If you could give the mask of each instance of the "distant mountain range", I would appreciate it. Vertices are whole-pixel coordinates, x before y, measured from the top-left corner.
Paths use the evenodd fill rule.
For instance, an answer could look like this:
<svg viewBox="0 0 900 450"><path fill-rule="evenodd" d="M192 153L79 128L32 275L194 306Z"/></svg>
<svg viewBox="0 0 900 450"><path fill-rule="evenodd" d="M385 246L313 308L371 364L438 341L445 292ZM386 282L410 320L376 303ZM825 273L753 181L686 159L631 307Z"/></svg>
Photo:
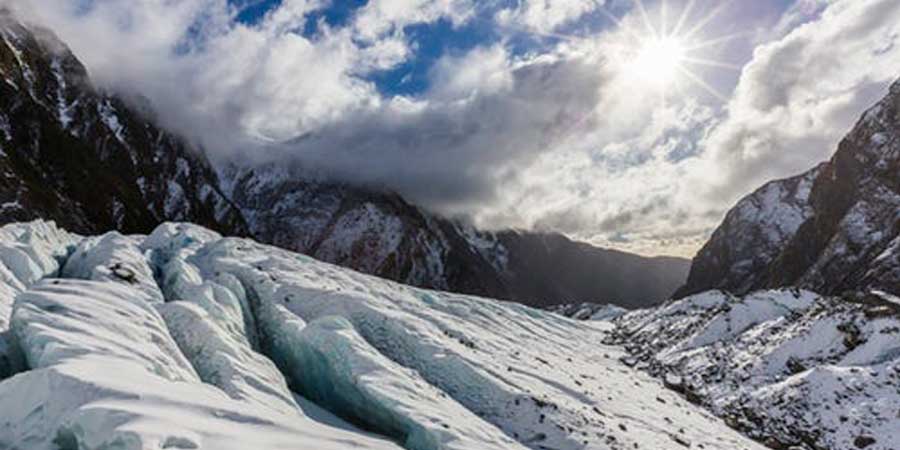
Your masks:
<svg viewBox="0 0 900 450"><path fill-rule="evenodd" d="M722 224L695 258L686 285L679 289L677 296L681 297L711 289L720 289L742 294L758 289L786 286L797 286L825 294L837 294L854 290L880 290L895 294L900 293L900 80L883 100L866 112L852 131L841 143L832 159L796 177L771 182L743 199L730 211Z"/></svg>
<svg viewBox="0 0 900 450"><path fill-rule="evenodd" d="M559 234L511 231L483 232L456 221L445 219L410 204L396 194L331 182L303 175L302 169L282 166L214 167L198 149L154 124L152 112L92 85L85 67L50 31L19 23L9 12L0 12L0 172L0 222L49 218L70 230L87 234L113 229L128 233L146 233L163 221L191 221L228 235L247 236L326 261L417 286L513 300L535 306L587 302L613 303L631 308L646 307L664 300L685 280L690 262L679 258L647 258L575 242Z"/></svg>

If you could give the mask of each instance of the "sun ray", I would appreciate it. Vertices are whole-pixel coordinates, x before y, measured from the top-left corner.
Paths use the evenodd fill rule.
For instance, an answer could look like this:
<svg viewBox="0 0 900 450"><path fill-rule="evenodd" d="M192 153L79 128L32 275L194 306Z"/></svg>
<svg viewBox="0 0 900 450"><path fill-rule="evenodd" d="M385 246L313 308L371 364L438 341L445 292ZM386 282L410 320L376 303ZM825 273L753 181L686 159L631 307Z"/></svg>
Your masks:
<svg viewBox="0 0 900 450"><path fill-rule="evenodd" d="M683 10L677 23L675 27L670 34L674 35L679 35L686 22L690 15L695 4L695 0L689 0Z"/></svg>
<svg viewBox="0 0 900 450"><path fill-rule="evenodd" d="M689 41L699 32L701 31L721 13L733 0L725 0L720 3L706 16L700 20L689 30L680 36L685 40Z"/></svg>
<svg viewBox="0 0 900 450"><path fill-rule="evenodd" d="M666 0L661 0L661 28L660 33L663 37L668 35L668 4Z"/></svg>
<svg viewBox="0 0 900 450"><path fill-rule="evenodd" d="M698 57L689 56L685 56L681 59L685 62L698 65L712 67L728 69L739 71L742 67L734 64L707 59Z"/></svg>
<svg viewBox="0 0 900 450"><path fill-rule="evenodd" d="M650 20L648 12L642 0L634 0L635 4L639 10L644 22L645 26L647 30L653 37L658 38L660 35L653 25L652 21Z"/></svg>
<svg viewBox="0 0 900 450"><path fill-rule="evenodd" d="M694 51L703 49L749 36L751 33L747 31L742 31L722 36L712 39L705 40L685 47L687 51Z"/></svg>
<svg viewBox="0 0 900 450"><path fill-rule="evenodd" d="M599 11L614 24L615 28L621 30L625 32L631 37L635 39L640 39L640 36L628 27L623 25L620 19L617 17L604 6L600 5L598 8Z"/></svg>
<svg viewBox="0 0 900 450"><path fill-rule="evenodd" d="M684 67L679 66L677 69L684 75L700 87L724 103L727 102L727 98L721 93L716 89L701 78L693 73L688 69Z"/></svg>

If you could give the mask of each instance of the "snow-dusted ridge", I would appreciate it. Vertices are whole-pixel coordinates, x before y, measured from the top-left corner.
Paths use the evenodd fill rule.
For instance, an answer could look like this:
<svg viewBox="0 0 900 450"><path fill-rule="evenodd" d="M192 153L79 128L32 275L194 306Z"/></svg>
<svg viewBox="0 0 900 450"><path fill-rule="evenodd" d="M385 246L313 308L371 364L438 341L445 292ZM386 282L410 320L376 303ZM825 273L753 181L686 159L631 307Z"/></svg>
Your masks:
<svg viewBox="0 0 900 450"><path fill-rule="evenodd" d="M895 450L900 447L900 306L882 293L847 294L842 297L824 297L802 290L757 291L742 297L711 291L671 302L657 309L631 313L618 319L617 328L608 343L624 343L632 355L625 362L657 376L695 402L702 404L737 428L777 449L844 450L863 448L870 450Z"/></svg>
<svg viewBox="0 0 900 450"><path fill-rule="evenodd" d="M182 449L458 449L758 449L763 448L667 389L661 383L619 362L626 355L620 347L602 345L608 325L577 322L519 305L407 287L242 239L230 239L191 224L164 224L147 237L112 234L85 238L69 234L44 221L0 227L0 307L11 312L4 355L14 375L0 382L0 448L21 450L128 449L163 448Z"/></svg>

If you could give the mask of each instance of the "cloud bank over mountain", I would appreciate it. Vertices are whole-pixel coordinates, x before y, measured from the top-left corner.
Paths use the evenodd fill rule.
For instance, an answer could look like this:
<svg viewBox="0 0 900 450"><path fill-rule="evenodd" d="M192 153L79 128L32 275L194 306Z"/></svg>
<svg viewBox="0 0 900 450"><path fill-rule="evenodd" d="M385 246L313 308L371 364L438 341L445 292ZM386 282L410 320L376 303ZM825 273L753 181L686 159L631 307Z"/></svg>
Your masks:
<svg viewBox="0 0 900 450"><path fill-rule="evenodd" d="M437 212L471 217L481 225L552 229L600 244L646 253L691 254L735 199L769 178L792 175L827 157L864 108L882 95L900 72L900 4L891 0L772 0L726 4L715 15L699 7L682 14L687 2L644 2L645 10L626 0L531 0L516 2L477 2L473 0L267 1L101 1L23 0L9 5L34 22L49 26L68 42L99 84L146 101L162 123L199 142L218 160L289 161L343 181L387 187ZM645 22L659 30L692 30L704 46L702 69L661 90L642 81L618 50L650 34Z"/></svg>

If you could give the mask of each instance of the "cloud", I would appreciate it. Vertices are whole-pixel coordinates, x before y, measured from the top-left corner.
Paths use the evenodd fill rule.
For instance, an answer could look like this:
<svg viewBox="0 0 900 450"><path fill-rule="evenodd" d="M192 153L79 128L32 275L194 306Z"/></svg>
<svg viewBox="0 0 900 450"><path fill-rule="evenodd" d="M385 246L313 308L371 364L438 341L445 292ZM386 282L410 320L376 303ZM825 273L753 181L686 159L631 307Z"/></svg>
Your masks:
<svg viewBox="0 0 900 450"><path fill-rule="evenodd" d="M496 14L496 20L503 25L533 30L542 33L549 33L561 26L572 22L604 6L606 0L525 0L520 2L514 7L500 10Z"/></svg>
<svg viewBox="0 0 900 450"><path fill-rule="evenodd" d="M17 6L19 13L56 31L83 60L97 83L120 92L147 97L164 125L197 139L215 156L258 151L266 142L287 140L315 130L352 113L380 108L384 100L367 76L374 71L388 69L408 59L412 53L411 44L404 35L404 26L444 19L461 24L470 13L472 3L461 0L373 0L354 14L349 25L332 28L323 23L313 37L303 33L314 12L329 6L329 2L310 0L284 0L256 24L246 25L235 21L236 11L226 0L162 1L104 1L26 0Z"/></svg>
<svg viewBox="0 0 900 450"><path fill-rule="evenodd" d="M830 157L842 137L848 132L861 113L884 95L890 83L900 75L900 3L892 0L832 1L818 19L799 26L779 40L758 46L752 60L745 66L737 88L727 107L728 116L706 140L705 165L719 175L708 182L707 195L725 204L730 204L739 196L769 180L799 173Z"/></svg>
<svg viewBox="0 0 900 450"><path fill-rule="evenodd" d="M680 83L681 95L652 90L608 56L612 47L634 44L634 36L620 28L601 27L580 39L554 39L546 37L593 14L604 0L524 0L505 6L472 0L371 0L341 23L330 24L315 14L332 5L328 0L284 0L254 25L238 23L236 10L226 1L20 0L18 12L55 30L73 49L103 87L147 98L163 124L199 142L219 161L288 162L344 182L385 187L437 212L468 217L483 226L550 229L601 244L646 253L688 254L697 249L734 201L769 179L797 173L828 157L862 110L883 94L888 83L900 74L900 5L894 0L802 0L787 9L781 1L742 2L722 15L733 25L755 31L737 47L749 47L734 92L723 105L690 82ZM492 27L500 37L445 51L427 70L428 86L414 97L381 93L371 75L408 64L421 64L422 49L407 27L440 22L456 27ZM717 86L733 86L737 72L722 75L711 69L698 74ZM518 46L523 29L542 37L524 52ZM644 19L634 9L620 21L627 27ZM709 47L710 59L733 47ZM706 12L697 10L686 26L696 25ZM620 12L623 1L606 5ZM647 0L650 15L660 12ZM711 36L722 26L711 22Z"/></svg>
<svg viewBox="0 0 900 450"><path fill-rule="evenodd" d="M483 207L494 207L505 189L519 177L518 171L563 140L573 124L591 120L604 81L598 61L572 60L568 54L558 54L513 60L501 46L475 49L460 57L446 57L436 64L431 76L439 82L424 100L416 101L398 99L373 110L360 110L279 149L284 154L291 155L305 167L329 173L341 179L351 179L358 183L387 186L401 192L414 201L449 214L470 213ZM360 161L367 161L362 171Z"/></svg>

